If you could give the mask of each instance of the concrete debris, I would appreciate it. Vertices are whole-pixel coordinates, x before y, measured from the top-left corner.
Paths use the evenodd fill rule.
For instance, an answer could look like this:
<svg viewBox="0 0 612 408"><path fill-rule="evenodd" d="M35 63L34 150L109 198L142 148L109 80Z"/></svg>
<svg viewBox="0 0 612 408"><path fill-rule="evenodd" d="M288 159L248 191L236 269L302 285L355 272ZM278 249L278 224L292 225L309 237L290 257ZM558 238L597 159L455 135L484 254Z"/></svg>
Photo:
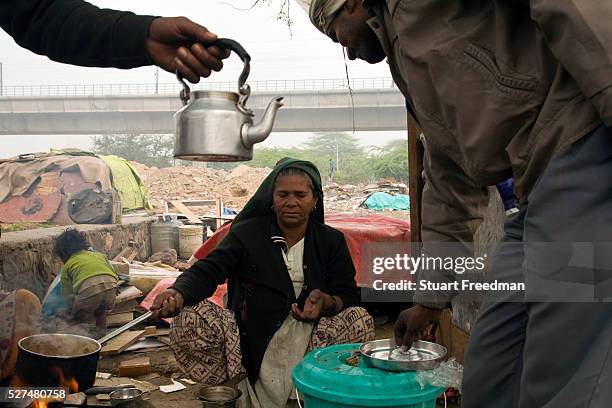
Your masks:
<svg viewBox="0 0 612 408"><path fill-rule="evenodd" d="M368 185L362 184L355 185L349 184L341 185L334 183L327 184L323 188L325 199L325 209L327 213L336 213L349 212L359 214L368 214L374 212L360 206L373 192L386 192L392 194L408 194L408 188L405 184L390 182L386 180L382 180L377 183Z"/></svg>
<svg viewBox="0 0 612 408"><path fill-rule="evenodd" d="M136 162L129 162L137 170L148 190L151 204L155 207L155 212L162 212L164 208L164 200L209 199L221 199L226 207L238 210L242 208L271 170L267 168L253 168L246 165L240 165L231 171L219 170L207 168L189 167L156 168L147 166Z"/></svg>
<svg viewBox="0 0 612 408"><path fill-rule="evenodd" d="M230 171L193 167L176 167L159 169L155 167L148 167L135 161L130 163L137 169L149 191L151 203L155 206L155 212L162 212L164 208L164 200L222 199L225 207L240 211L271 170L267 168L255 168L242 164ZM344 184L328 183L324 188L326 213L333 213L350 212L360 214L368 214L373 212L360 206L371 193L379 191L391 193L407 194L408 188L405 184L383 179L371 184ZM204 212L194 210L197 215Z"/></svg>

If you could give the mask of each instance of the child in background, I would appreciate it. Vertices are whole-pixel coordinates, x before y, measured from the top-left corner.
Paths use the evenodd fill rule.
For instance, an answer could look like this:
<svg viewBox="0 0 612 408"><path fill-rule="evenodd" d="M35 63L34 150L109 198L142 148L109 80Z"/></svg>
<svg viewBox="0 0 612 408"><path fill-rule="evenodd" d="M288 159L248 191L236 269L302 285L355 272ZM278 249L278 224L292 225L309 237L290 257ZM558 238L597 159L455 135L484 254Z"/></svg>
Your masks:
<svg viewBox="0 0 612 408"><path fill-rule="evenodd" d="M107 311L112 310L115 304L118 276L105 255L91 249L84 234L73 228L67 230L57 237L54 247L54 254L62 260L64 265L61 271L61 278L62 294L71 311L67 322L73 331L78 330L78 326L86 326L87 333L78 333L102 337L107 331Z"/></svg>

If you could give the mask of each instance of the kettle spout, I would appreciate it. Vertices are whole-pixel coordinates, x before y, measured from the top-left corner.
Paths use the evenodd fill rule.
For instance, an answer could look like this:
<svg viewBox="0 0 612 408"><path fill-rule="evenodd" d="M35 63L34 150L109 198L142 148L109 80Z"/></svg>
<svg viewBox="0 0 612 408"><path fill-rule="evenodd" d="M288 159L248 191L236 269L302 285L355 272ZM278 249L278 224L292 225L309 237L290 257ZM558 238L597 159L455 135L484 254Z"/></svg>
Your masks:
<svg viewBox="0 0 612 408"><path fill-rule="evenodd" d="M244 125L242 129L241 136L242 142L246 148L250 149L255 144L261 142L267 138L271 132L277 111L283 105L282 101L284 97L276 97L269 102L263 117L260 122L254 125Z"/></svg>

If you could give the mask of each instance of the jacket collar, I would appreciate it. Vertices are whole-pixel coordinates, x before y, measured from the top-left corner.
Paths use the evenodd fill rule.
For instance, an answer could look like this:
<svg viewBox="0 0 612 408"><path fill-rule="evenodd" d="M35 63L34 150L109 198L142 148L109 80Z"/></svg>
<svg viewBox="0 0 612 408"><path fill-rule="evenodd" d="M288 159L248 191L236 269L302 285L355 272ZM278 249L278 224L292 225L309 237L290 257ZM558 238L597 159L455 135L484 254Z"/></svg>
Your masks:
<svg viewBox="0 0 612 408"><path fill-rule="evenodd" d="M280 247L286 254L288 251L288 246L287 242L280 229L274 217L272 217L271 224L271 234L270 238L273 244Z"/></svg>

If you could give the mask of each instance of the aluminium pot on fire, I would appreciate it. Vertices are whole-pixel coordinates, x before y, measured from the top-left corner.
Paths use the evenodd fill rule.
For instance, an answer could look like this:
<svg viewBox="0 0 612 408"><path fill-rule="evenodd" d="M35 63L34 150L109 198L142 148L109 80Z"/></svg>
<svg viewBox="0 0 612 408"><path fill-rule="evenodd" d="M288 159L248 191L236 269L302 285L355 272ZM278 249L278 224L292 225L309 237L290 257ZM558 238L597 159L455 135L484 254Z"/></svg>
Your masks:
<svg viewBox="0 0 612 408"><path fill-rule="evenodd" d="M71 392L81 392L92 387L95 381L95 375L102 345L96 340L82 336L70 334L39 334L26 337L18 342L19 352L16 367L16 375L21 383L25 386L50 387L63 386L69 388Z"/></svg>

